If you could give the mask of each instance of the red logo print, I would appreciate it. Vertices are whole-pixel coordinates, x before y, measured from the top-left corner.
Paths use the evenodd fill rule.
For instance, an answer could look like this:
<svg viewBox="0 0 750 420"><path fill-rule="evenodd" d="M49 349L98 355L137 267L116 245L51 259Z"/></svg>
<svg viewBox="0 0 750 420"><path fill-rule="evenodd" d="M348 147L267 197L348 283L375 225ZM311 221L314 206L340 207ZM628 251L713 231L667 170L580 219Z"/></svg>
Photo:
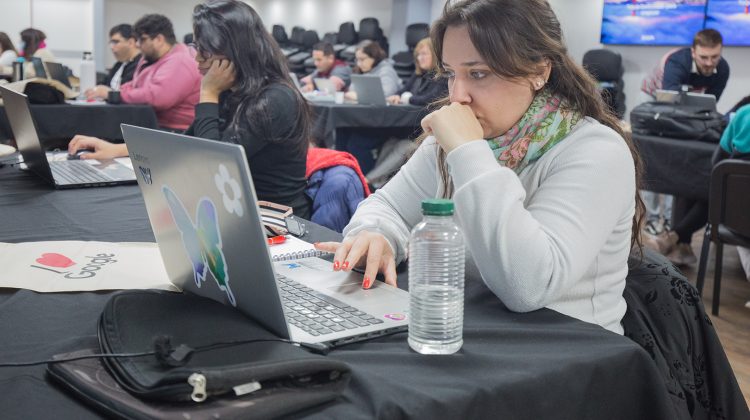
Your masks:
<svg viewBox="0 0 750 420"><path fill-rule="evenodd" d="M44 253L41 257L36 259L36 262L45 266L61 268L66 268L76 264L76 263L69 258L61 254L55 253Z"/></svg>

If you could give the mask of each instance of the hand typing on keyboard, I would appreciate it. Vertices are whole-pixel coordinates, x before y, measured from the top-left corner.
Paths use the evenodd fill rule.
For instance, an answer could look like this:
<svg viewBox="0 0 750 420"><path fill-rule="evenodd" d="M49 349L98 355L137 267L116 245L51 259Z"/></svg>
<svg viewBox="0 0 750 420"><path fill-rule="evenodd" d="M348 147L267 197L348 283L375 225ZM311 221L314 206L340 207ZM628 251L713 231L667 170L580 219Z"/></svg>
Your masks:
<svg viewBox="0 0 750 420"><path fill-rule="evenodd" d="M356 267L364 267L364 277L362 285L363 289L369 289L378 273L382 273L387 284L396 287L396 268L394 252L386 238L380 233L364 230L346 238L341 242L321 242L315 244L316 249L334 253L333 271L349 271Z"/></svg>

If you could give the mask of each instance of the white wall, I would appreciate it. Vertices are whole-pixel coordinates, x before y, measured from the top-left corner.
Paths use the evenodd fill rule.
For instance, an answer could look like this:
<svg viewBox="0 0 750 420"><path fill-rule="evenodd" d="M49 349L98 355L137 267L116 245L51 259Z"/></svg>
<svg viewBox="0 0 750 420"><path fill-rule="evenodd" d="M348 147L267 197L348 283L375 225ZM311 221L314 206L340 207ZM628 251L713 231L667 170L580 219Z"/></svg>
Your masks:
<svg viewBox="0 0 750 420"><path fill-rule="evenodd" d="M46 44L59 61L77 71L83 51L92 51L94 47L93 36L93 0L0 0L0 30L6 31L18 48L20 41L20 31L30 26L42 30L47 36Z"/></svg>

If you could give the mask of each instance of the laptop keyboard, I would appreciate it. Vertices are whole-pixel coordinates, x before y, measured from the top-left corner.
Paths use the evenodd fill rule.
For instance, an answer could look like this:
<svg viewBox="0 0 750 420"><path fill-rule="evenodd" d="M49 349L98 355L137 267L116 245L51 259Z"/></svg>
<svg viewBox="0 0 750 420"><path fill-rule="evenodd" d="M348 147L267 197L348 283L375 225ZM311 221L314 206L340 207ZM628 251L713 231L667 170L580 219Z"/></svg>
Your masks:
<svg viewBox="0 0 750 420"><path fill-rule="evenodd" d="M54 179L72 184L79 183L91 183L110 182L114 180L101 171L94 168L86 162L72 160L64 162L50 162L50 166L53 174Z"/></svg>
<svg viewBox="0 0 750 420"><path fill-rule="evenodd" d="M312 289L282 275L277 274L277 280L286 318L289 323L314 336L333 333L356 328L383 323L383 321L331 297Z"/></svg>

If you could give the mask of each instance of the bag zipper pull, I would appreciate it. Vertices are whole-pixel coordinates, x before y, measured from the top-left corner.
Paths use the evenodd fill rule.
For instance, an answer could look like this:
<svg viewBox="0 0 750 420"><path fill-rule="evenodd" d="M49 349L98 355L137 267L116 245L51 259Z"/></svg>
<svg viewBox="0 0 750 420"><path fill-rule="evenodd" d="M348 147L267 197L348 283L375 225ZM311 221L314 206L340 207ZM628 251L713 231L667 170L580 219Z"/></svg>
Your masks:
<svg viewBox="0 0 750 420"><path fill-rule="evenodd" d="M205 401L207 397L206 390L206 377L202 374L198 373L194 373L189 376L187 381L189 385L193 387L193 391L191 395L191 399L195 402L201 402Z"/></svg>

